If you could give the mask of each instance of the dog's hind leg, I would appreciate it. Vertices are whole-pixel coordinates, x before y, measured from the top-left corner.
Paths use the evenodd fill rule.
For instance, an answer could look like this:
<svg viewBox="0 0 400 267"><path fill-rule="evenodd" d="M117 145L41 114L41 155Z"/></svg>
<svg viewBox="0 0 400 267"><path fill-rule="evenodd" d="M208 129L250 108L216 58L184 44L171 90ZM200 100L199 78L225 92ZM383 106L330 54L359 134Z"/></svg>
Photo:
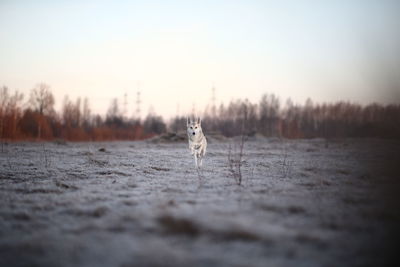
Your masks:
<svg viewBox="0 0 400 267"><path fill-rule="evenodd" d="M202 167L202 162L203 158L200 154L199 159L199 167Z"/></svg>

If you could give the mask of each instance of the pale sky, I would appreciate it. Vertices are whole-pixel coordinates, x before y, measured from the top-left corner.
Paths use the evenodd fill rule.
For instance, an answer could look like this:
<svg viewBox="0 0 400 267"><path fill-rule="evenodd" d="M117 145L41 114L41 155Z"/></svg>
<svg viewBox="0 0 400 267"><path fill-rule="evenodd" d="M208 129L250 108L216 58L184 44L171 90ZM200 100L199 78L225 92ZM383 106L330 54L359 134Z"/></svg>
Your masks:
<svg viewBox="0 0 400 267"><path fill-rule="evenodd" d="M194 103L198 111L203 111L206 104L211 98L211 87L215 85L217 102L228 103L231 99L246 98L257 103L263 93L273 93L279 96L283 103L288 96L298 103L303 103L308 96L317 102L344 100L366 104L372 102L392 103L400 100L399 82L400 12L400 1L368 0L353 1L349 0L236 1L39 1L0 0L0 84L24 93L27 100L30 90L40 81L50 85L56 98L56 109L60 110L63 97L68 94L70 98L89 97L92 112L105 114L112 98L123 99L124 93L128 95L128 115L134 114L136 91L140 88L142 99L142 118L152 107L157 114L167 118L176 115L178 105L181 116L190 112Z"/></svg>

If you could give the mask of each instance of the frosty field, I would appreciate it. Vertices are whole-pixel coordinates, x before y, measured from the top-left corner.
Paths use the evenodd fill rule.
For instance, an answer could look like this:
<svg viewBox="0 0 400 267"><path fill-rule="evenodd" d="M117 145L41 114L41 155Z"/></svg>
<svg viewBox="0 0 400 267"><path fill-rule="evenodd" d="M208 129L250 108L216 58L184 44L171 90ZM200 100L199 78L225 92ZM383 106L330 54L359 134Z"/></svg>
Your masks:
<svg viewBox="0 0 400 267"><path fill-rule="evenodd" d="M398 205L398 164L395 160L400 150L399 141L368 139L324 140L287 140L255 138L247 141L244 148L243 183L238 187L230 173L228 165L228 145L232 140L222 141L210 140L202 172L198 173L194 168L194 162L185 142L168 143L144 142L70 143L64 144L48 143L10 143L3 146L0 155L0 266L274 266L386 266L395 252L394 244L400 220Z"/></svg>

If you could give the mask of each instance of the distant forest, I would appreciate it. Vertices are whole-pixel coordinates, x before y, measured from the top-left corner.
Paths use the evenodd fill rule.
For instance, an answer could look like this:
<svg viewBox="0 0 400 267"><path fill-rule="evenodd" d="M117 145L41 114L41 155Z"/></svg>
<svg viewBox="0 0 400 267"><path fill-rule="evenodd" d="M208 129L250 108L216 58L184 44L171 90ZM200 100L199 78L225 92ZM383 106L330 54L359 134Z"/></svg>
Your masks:
<svg viewBox="0 0 400 267"><path fill-rule="evenodd" d="M359 137L400 138L400 104L384 105L374 103L365 106L347 102L325 103L314 103L310 98L302 105L294 104L289 98L283 105L277 96L270 94L264 94L258 103L252 103L247 100L238 100L232 101L226 106L222 104L218 106L209 105L202 115L203 127L206 133L223 135L229 137L243 134L248 135L260 134L267 137L300 138L313 138L317 137L328 138ZM11 92L6 86L0 87L0 139L13 141L22 140L51 140L86 141L133 140L141 140L167 132L184 132L186 125L186 116L176 117L166 123L162 116L150 114L143 120L124 117L117 99L112 100L105 117L92 113L90 109L89 100L79 98L74 101L65 96L60 113L54 110L55 101L50 87L42 82L32 89L27 100L19 91Z"/></svg>

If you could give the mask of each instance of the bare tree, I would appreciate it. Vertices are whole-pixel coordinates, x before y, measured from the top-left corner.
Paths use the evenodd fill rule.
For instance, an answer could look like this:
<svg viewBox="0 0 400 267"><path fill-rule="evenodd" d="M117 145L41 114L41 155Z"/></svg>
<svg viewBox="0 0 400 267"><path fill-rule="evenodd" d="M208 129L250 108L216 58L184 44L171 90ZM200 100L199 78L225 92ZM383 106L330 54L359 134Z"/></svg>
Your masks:
<svg viewBox="0 0 400 267"><path fill-rule="evenodd" d="M3 132L5 116L6 106L9 98L8 89L6 86L2 86L4 87L0 88L0 138L2 141L3 137ZM4 149L4 142L2 142L2 152Z"/></svg>
<svg viewBox="0 0 400 267"><path fill-rule="evenodd" d="M87 129L90 125L91 112L88 98L84 98L83 107L82 116L83 126Z"/></svg>
<svg viewBox="0 0 400 267"><path fill-rule="evenodd" d="M50 89L50 86L44 83L39 83L41 84L35 85L37 86L31 90L30 96L29 103L33 109L33 110L37 111L41 115L49 115L54 112L54 104L55 102L54 97Z"/></svg>
<svg viewBox="0 0 400 267"><path fill-rule="evenodd" d="M76 123L77 127L80 127L82 123L81 114L81 99L82 98L78 97L75 104L75 110L74 114L76 119Z"/></svg>
<svg viewBox="0 0 400 267"><path fill-rule="evenodd" d="M111 125L118 126L122 126L123 124L123 118L122 113L119 107L119 103L117 98L113 98L111 102L107 112L106 119L106 124Z"/></svg>
<svg viewBox="0 0 400 267"><path fill-rule="evenodd" d="M176 133L183 132L187 129L185 127L186 119L185 117L181 117L177 116L170 121L169 129L173 132Z"/></svg>
<svg viewBox="0 0 400 267"><path fill-rule="evenodd" d="M64 125L67 127L72 127L76 128L81 126L81 112L80 110L81 102L80 98L77 98L75 105L71 100L69 100L68 96L65 96L62 111L63 109L63 115L62 113Z"/></svg>
<svg viewBox="0 0 400 267"><path fill-rule="evenodd" d="M269 94L264 94L261 99L259 105L259 124L260 126L259 131L266 136L276 136L278 133L278 127L277 129L280 113L279 115L280 109L280 103L279 98L273 94L267 95Z"/></svg>
<svg viewBox="0 0 400 267"><path fill-rule="evenodd" d="M15 138L17 133L17 126L18 122L21 117L21 103L23 99L23 94L15 91L13 95L9 94L8 87L4 86L0 88L0 139L4 139L6 137Z"/></svg>
<svg viewBox="0 0 400 267"><path fill-rule="evenodd" d="M24 97L25 96L17 91L9 98L9 99L6 110L6 114L11 118L8 126L9 128L9 132L10 136L15 137L16 135L18 122L21 117L21 112L22 114L21 107L21 103Z"/></svg>
<svg viewBox="0 0 400 267"><path fill-rule="evenodd" d="M247 106L247 102L243 102L240 111L242 115L241 124L241 130L240 139L235 141L232 149L231 143L229 146L228 157L229 168L232 175L235 181L238 185L242 185L242 171L241 169L243 161L244 150L244 146L247 136L246 130L247 126L249 111L249 107Z"/></svg>
<svg viewBox="0 0 400 267"><path fill-rule="evenodd" d="M151 134L161 134L166 132L166 126L161 116L160 116L149 114L146 118L143 123L143 127L145 132Z"/></svg>

